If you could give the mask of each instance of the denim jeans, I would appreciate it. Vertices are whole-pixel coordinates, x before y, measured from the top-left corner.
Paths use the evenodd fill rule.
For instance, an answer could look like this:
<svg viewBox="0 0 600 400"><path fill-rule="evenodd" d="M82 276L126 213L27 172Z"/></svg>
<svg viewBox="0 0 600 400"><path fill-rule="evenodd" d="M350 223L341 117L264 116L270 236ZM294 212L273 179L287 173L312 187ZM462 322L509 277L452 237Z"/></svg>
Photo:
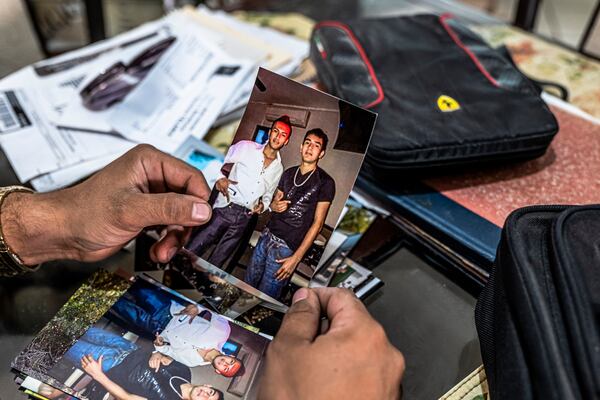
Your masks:
<svg viewBox="0 0 600 400"><path fill-rule="evenodd" d="M75 365L79 366L83 356L90 355L97 361L101 355L103 356L102 369L105 373L115 366L121 363L125 357L138 348L138 346L115 333L95 327L91 327L65 354L65 357Z"/></svg>
<svg viewBox="0 0 600 400"><path fill-rule="evenodd" d="M134 284L128 291L126 295L121 297L112 307L112 311L125 323L125 327L139 335L148 339L153 340L156 334L162 331L169 322L172 317L170 313L171 302L171 298L160 290L152 288L145 288L138 284Z"/></svg>
<svg viewBox="0 0 600 400"><path fill-rule="evenodd" d="M275 274L282 265L275 260L286 258L291 256L293 252L285 243L283 240L275 236L266 228L262 233L253 254L244 278L245 282L249 284L275 299L279 299L283 289L287 284L290 278L279 281L275 279Z"/></svg>
<svg viewBox="0 0 600 400"><path fill-rule="evenodd" d="M216 244L214 251L206 260L219 268L223 267L225 262L236 249L253 214L247 208L232 203L227 206L219 208L214 208L211 220L206 225L202 226L196 235L191 240L187 247L191 251L200 257L210 245Z"/></svg>

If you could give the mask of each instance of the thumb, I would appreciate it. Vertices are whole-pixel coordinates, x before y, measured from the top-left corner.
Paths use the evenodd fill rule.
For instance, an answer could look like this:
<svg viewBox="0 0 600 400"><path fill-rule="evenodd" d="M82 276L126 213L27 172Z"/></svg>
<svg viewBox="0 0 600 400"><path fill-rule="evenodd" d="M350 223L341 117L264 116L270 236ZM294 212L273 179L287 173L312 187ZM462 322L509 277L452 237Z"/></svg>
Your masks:
<svg viewBox="0 0 600 400"><path fill-rule="evenodd" d="M100 367L102 367L103 357L103 355L100 355L98 359L98 363Z"/></svg>
<svg viewBox="0 0 600 400"><path fill-rule="evenodd" d="M146 194L133 194L130 203L131 216L124 214L124 220L135 218L131 222L141 228L156 225L170 225L195 226L203 224L209 221L211 216L211 209L207 202L196 196L173 193Z"/></svg>
<svg viewBox="0 0 600 400"><path fill-rule="evenodd" d="M275 339L280 342L292 344L299 342L312 342L316 336L319 328L321 311L319 300L317 296L311 289L305 288L301 288L294 294L293 303L286 314Z"/></svg>

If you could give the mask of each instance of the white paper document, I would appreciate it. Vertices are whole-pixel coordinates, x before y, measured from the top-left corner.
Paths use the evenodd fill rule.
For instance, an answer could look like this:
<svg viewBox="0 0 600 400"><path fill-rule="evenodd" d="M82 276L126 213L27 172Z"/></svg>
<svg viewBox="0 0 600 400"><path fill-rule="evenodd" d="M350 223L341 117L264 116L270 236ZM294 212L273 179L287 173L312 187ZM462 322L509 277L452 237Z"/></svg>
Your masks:
<svg viewBox="0 0 600 400"><path fill-rule="evenodd" d="M40 190L51 190L65 186L88 175L138 143L149 143L173 155L189 138L202 139L220 117L244 106L253 87L258 66L264 66L279 72L292 72L308 54L308 43L268 28L258 27L225 14L201 8L181 10L117 36L26 67L0 80L0 143L21 182L31 181ZM216 171L218 163L214 159L209 166Z"/></svg>
<svg viewBox="0 0 600 400"><path fill-rule="evenodd" d="M270 28L260 27L237 19L224 12L218 11L212 11L200 5L197 9L197 18L204 20L210 20L214 27L219 26L223 29L227 28L231 32L238 36L250 38L252 45L265 49L266 54L259 66L276 72L285 76L289 76L295 72L303 60L308 57L309 51L308 43L290 35L284 34ZM227 114L245 105L247 102L254 85L254 79L249 79L239 87L224 108L221 115Z"/></svg>
<svg viewBox="0 0 600 400"><path fill-rule="evenodd" d="M225 103L239 84L247 75L253 65L242 60L233 60L206 47L197 42L197 38L188 37L163 58L151 73L127 99L124 103L116 106L109 119L113 128L127 138L134 141L152 144L164 151L173 152L191 135L201 139L213 124Z"/></svg>
<svg viewBox="0 0 600 400"><path fill-rule="evenodd" d="M96 134L78 134L70 130L58 129L42 117L40 109L30 91L23 89L0 91L0 143L20 181L25 182L39 175L43 174L78 163L84 160L96 158L119 150L128 146L130 142L114 136Z"/></svg>

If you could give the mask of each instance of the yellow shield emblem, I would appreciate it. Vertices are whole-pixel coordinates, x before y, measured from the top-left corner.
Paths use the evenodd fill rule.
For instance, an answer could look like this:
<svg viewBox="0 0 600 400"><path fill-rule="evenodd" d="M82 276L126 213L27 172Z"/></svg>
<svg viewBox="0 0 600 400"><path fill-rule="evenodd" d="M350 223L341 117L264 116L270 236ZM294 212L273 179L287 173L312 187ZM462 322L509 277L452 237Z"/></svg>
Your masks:
<svg viewBox="0 0 600 400"><path fill-rule="evenodd" d="M461 108L459 103L456 100L449 96L445 95L441 95L437 100L437 104L439 109L443 112L450 112L458 110Z"/></svg>

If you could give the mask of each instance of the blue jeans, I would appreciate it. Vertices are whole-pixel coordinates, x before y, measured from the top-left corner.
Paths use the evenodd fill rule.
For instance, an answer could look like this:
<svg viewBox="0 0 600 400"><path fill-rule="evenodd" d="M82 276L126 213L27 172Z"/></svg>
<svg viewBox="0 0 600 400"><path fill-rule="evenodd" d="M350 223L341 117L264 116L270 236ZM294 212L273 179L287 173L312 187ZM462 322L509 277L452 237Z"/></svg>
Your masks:
<svg viewBox="0 0 600 400"><path fill-rule="evenodd" d="M214 208L211 220L206 225L202 226L196 236L192 238L187 248L199 256L211 245L216 244L214 251L207 259L212 265L222 268L227 260L236 249L252 216L248 209L239 205L231 203L227 206L219 208Z"/></svg>
<svg viewBox="0 0 600 400"><path fill-rule="evenodd" d="M97 361L101 355L103 356L102 371L106 372L123 361L125 357L138 348L138 346L119 335L96 327L92 327L65 353L65 357L75 365L79 365L83 356L90 355Z"/></svg>
<svg viewBox="0 0 600 400"><path fill-rule="evenodd" d="M171 302L171 298L159 289L142 287L138 284L135 284L128 290L126 295L121 297L112 307L112 311L117 314L119 318L123 320L126 328L141 336L151 340L166 327L172 317L170 313Z"/></svg>
<svg viewBox="0 0 600 400"><path fill-rule="evenodd" d="M287 284L290 278L279 281L275 279L275 274L282 265L275 260L286 258L291 256L293 252L282 239L275 236L266 228L262 233L253 254L244 278L245 282L251 285L266 294L276 299L280 297L283 289Z"/></svg>

